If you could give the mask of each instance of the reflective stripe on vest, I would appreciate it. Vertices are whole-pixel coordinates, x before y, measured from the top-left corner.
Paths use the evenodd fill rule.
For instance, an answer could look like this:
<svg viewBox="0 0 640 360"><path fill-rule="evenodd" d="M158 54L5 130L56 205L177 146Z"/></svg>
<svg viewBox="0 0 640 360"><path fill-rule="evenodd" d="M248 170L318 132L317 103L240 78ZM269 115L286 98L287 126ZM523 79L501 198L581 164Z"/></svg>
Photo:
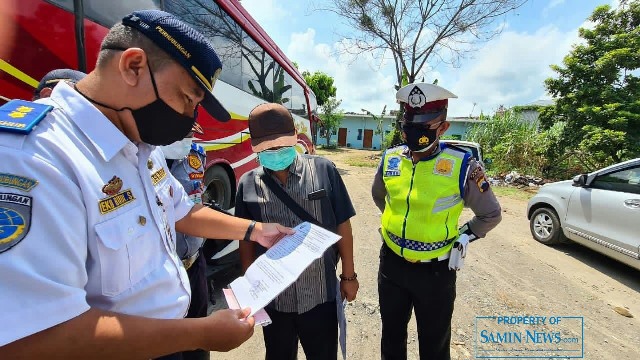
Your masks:
<svg viewBox="0 0 640 360"><path fill-rule="evenodd" d="M386 245L398 255L412 261L426 260L439 257L450 251L454 239L458 237L458 220L464 206L461 191L461 170L465 168L467 155L462 151L446 148L434 158L413 164L412 160L403 155L404 146L387 150L383 163L383 179L387 192L385 208L381 218L383 235Z"/></svg>

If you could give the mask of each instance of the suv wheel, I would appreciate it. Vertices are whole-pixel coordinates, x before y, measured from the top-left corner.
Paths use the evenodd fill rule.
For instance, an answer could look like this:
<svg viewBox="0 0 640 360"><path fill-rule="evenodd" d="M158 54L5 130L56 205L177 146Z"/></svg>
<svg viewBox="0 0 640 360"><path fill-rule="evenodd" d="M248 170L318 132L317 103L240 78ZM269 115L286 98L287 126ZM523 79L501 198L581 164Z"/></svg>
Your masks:
<svg viewBox="0 0 640 360"><path fill-rule="evenodd" d="M564 239L561 228L560 222L557 215L553 209L547 208L539 208L533 212L530 221L530 230L535 240L546 245L553 245L561 243Z"/></svg>

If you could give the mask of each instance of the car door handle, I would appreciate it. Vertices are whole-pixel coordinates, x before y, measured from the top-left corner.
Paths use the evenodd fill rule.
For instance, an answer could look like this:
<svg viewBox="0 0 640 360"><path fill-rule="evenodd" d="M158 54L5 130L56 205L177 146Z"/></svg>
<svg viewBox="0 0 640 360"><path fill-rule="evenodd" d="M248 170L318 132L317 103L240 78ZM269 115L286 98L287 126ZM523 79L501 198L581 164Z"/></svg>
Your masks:
<svg viewBox="0 0 640 360"><path fill-rule="evenodd" d="M625 206L626 206L632 209L640 209L640 199L629 199L624 201Z"/></svg>

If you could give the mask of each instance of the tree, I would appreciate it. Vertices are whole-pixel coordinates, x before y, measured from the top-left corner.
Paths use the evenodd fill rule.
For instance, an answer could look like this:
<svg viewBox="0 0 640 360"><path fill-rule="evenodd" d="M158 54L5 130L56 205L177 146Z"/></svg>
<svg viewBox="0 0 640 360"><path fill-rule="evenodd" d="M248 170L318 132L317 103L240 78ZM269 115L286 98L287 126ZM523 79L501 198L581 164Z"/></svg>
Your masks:
<svg viewBox="0 0 640 360"><path fill-rule="evenodd" d="M555 105L542 110L540 120L543 128L549 128L555 123L566 122L558 147L550 149L548 156L556 158L576 149L593 159L593 168L640 156L640 78L636 75L640 65L640 1L622 2L618 9L613 10L607 5L596 8L589 19L596 25L592 29L582 28L578 32L584 42L574 46L570 53L563 59L563 66L555 65L550 66L559 76L545 80L546 88L556 100Z"/></svg>
<svg viewBox="0 0 640 360"><path fill-rule="evenodd" d="M313 91L316 96L318 106L323 106L330 97L335 97L337 89L334 85L334 79L330 76L320 71L316 71L312 74L305 70L302 74L306 82Z"/></svg>
<svg viewBox="0 0 640 360"><path fill-rule="evenodd" d="M347 50L358 54L366 52L388 51L393 55L397 80L396 90L401 86L403 73L406 72L408 83L413 83L424 68L428 60L435 58L442 62L456 64L465 53L471 50L470 45L488 40L500 33L501 29L493 23L500 17L524 4L527 0L347 0L331 0L332 6L322 9L333 12L345 19L350 27L359 31L355 34L343 36L349 42Z"/></svg>
<svg viewBox="0 0 640 360"><path fill-rule="evenodd" d="M324 135L326 139L326 146L329 147L332 134L332 132L338 129L344 114L342 110L339 110L342 100L338 100L334 97L330 97L321 108L322 112L320 115L321 122L325 132Z"/></svg>

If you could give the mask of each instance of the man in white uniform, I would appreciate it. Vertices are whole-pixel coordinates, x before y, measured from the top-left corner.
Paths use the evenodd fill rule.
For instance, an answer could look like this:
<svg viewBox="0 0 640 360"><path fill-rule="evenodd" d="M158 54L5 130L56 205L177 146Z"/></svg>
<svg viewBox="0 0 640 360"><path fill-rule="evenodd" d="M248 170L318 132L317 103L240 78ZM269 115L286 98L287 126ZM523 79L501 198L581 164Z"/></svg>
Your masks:
<svg viewBox="0 0 640 360"><path fill-rule="evenodd" d="M275 224L256 223L226 215L193 203L167 168L162 152L153 145L166 145L184 137L193 126L199 104L217 120L226 121L230 115L210 93L222 66L215 52L202 35L169 14L154 10L133 12L113 27L103 42L96 68L73 88L65 82L58 83L49 98L33 103L7 103L0 112L0 282L0 359L148 359L193 349L227 351L238 346L252 335L254 322L246 310L221 310L206 318L184 319L190 300L189 282L184 268L175 251L175 231L201 237L252 240L268 247L292 229Z"/></svg>

